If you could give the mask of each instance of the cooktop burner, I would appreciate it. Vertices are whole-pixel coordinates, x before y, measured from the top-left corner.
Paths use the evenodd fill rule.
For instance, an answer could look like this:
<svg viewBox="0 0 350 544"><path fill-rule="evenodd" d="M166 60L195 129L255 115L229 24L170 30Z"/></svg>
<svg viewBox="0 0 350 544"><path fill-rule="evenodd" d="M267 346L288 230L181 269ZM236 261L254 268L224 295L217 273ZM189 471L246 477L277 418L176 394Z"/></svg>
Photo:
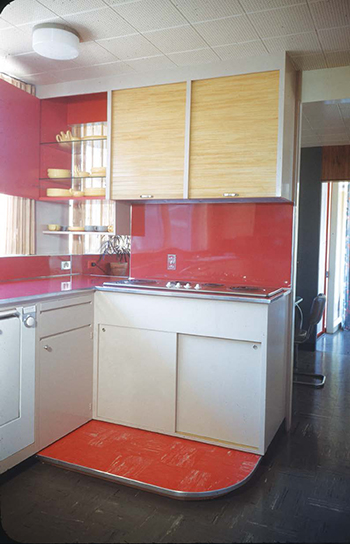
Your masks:
<svg viewBox="0 0 350 544"><path fill-rule="evenodd" d="M139 279L127 279L114 282L105 282L104 285L110 287L119 287L158 290L182 291L195 292L210 295L233 295L251 297L256 297L269 298L279 293L283 292L283 288L268 288L246 285L239 285L227 286L223 284L215 283L202 283L171 280Z"/></svg>
<svg viewBox="0 0 350 544"><path fill-rule="evenodd" d="M201 286L204 287L212 288L217 287L223 287L223 284L213 283L202 283Z"/></svg>

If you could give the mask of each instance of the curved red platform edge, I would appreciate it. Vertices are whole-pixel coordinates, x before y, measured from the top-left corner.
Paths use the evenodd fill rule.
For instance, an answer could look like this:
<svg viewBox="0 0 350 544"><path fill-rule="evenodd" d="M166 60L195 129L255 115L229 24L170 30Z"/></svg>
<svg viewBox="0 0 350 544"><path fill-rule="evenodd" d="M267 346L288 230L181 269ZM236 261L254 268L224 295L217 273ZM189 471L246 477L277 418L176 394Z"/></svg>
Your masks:
<svg viewBox="0 0 350 544"><path fill-rule="evenodd" d="M127 486L165 496L179 500L205 500L217 498L227 494L239 488L247 483L256 471L262 458L257 461L256 466L247 477L233 485L225 488L210 491L196 492L186 492L165 488L137 480L115 475L95 469L43 456L38 454L37 457L41 462L53 465L58 467L88 475Z"/></svg>
<svg viewBox="0 0 350 544"><path fill-rule="evenodd" d="M139 489L182 500L200 500L218 497L228 493L246 484L255 472L261 460L260 455L196 441L178 436L171 436L158 433L96 420L91 420L41 451L37 456L40 461L60 467Z"/></svg>

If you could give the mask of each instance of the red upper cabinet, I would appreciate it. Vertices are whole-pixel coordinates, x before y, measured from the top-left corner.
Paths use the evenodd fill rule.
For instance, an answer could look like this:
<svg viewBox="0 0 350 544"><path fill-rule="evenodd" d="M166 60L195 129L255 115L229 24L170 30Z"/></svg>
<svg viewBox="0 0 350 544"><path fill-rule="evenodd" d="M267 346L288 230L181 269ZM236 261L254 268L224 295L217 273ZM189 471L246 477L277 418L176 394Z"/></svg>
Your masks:
<svg viewBox="0 0 350 544"><path fill-rule="evenodd" d="M32 95L0 79L0 193L34 199L39 197L39 166L40 100Z"/></svg>

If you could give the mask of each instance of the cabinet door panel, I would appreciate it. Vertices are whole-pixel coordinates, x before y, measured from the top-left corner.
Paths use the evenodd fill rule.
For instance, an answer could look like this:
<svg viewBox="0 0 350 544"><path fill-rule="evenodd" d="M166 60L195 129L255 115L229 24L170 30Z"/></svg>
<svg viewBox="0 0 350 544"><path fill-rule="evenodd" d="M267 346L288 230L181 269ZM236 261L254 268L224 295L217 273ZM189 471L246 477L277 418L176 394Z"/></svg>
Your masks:
<svg viewBox="0 0 350 544"><path fill-rule="evenodd" d="M183 198L185 127L186 83L173 84L114 91L112 101L112 176L111 199L139 199L141 195L151 195L155 198Z"/></svg>
<svg viewBox="0 0 350 544"><path fill-rule="evenodd" d="M35 370L35 337L31 329L21 330L20 318L16 317L0 320L0 462L28 446L34 442L34 392ZM21 348L25 343L26 349Z"/></svg>
<svg viewBox="0 0 350 544"><path fill-rule="evenodd" d="M0 193L34 199L38 199L39 195L39 146L40 100L26 92L0 79Z"/></svg>
<svg viewBox="0 0 350 544"><path fill-rule="evenodd" d="M176 333L136 329L105 325L100 325L99 330L98 394L97 415L99 419L105 419L117 423L166 432L174 432L175 424L176 347Z"/></svg>
<svg viewBox="0 0 350 544"><path fill-rule="evenodd" d="M40 341L40 444L42 448L63 436L91 419L92 387L92 349L91 326L49 337Z"/></svg>
<svg viewBox="0 0 350 544"><path fill-rule="evenodd" d="M279 91L279 71L249 74L194 81L192 85L191 116L189 198L223 198L226 193L237 193L241 197L262 197L275 196L276 190Z"/></svg>
<svg viewBox="0 0 350 544"><path fill-rule="evenodd" d="M261 401L262 375L261 347L259 343L186 335L179 335L178 342L177 412L176 417L176 432L194 435L199 437L219 440L255 449L259 448L259 441L261 421Z"/></svg>

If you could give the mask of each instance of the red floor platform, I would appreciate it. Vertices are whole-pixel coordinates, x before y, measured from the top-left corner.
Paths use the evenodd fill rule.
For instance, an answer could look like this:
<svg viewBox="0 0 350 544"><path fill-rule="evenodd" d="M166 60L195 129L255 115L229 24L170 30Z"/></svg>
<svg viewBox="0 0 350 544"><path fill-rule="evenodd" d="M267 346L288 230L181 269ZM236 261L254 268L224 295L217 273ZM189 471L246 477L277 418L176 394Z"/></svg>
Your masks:
<svg viewBox="0 0 350 544"><path fill-rule="evenodd" d="M261 456L253 454L146 431L99 421L93 420L38 453L38 458L42 461L130 486L179 499L209 499L228 493L246 483L258 466Z"/></svg>

